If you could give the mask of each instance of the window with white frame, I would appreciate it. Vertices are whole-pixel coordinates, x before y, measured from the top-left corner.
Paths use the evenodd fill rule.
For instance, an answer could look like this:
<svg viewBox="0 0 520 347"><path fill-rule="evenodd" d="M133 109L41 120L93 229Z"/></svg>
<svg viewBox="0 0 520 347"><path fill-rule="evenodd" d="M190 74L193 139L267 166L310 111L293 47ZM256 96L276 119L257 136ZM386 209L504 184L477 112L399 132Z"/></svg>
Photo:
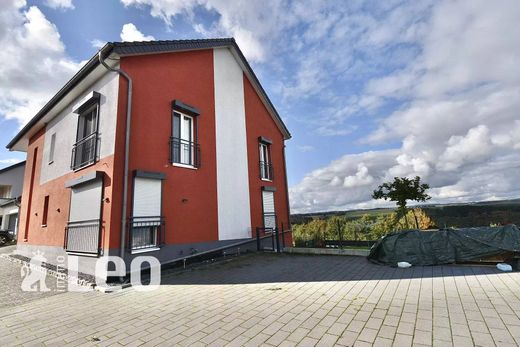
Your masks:
<svg viewBox="0 0 520 347"><path fill-rule="evenodd" d="M133 213L130 222L130 246L133 251L143 249L147 249L159 247L161 240L161 229L163 225L162 208L162 178L136 177L134 179L133 206Z"/></svg>
<svg viewBox="0 0 520 347"><path fill-rule="evenodd" d="M261 142L259 143L260 173L260 178L264 180L272 180L273 176L272 174L272 170L270 150L270 144L266 142Z"/></svg>
<svg viewBox="0 0 520 347"><path fill-rule="evenodd" d="M193 117L176 111L173 112L171 147L171 160L173 164L178 164L192 166L197 166L197 146L194 135L195 122Z"/></svg>
<svg viewBox="0 0 520 347"><path fill-rule="evenodd" d="M274 229L276 226L276 217L274 197L274 191L263 190L262 193L263 216L264 222L264 229Z"/></svg>

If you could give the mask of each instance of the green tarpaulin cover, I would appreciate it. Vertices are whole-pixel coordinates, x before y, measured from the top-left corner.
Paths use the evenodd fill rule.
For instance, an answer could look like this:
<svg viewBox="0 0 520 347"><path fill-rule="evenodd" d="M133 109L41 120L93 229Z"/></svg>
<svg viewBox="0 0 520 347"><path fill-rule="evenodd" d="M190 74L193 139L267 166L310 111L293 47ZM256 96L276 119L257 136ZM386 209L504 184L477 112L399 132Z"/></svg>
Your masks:
<svg viewBox="0 0 520 347"><path fill-rule="evenodd" d="M514 225L499 227L488 227L453 229L430 231L412 230L389 234L378 241L371 249L368 259L379 264L397 265L397 262L407 262L413 265L434 265L470 261L476 261L483 258L507 252L520 252L520 230Z"/></svg>

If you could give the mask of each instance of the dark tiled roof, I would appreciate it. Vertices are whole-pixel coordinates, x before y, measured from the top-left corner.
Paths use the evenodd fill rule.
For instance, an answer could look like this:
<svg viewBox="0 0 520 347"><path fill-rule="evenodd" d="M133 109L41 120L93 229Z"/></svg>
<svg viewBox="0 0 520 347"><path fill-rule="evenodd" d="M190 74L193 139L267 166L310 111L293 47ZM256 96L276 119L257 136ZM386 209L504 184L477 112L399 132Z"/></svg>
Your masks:
<svg viewBox="0 0 520 347"><path fill-rule="evenodd" d="M232 38L220 38L216 39L207 39L185 40L175 40L153 41L127 42L112 42L114 52L121 55L128 55L145 54L186 50L209 49L219 47L226 47L235 44L235 40Z"/></svg>
<svg viewBox="0 0 520 347"><path fill-rule="evenodd" d="M248 62L233 38L218 38L216 39L173 40L155 41L125 42L111 42L106 44L101 50L107 55L111 53L115 53L121 56L158 53L165 52L184 51L222 47L231 47L235 48L245 67L253 80L252 82L257 85L263 97L273 111L277 122L280 126L286 138L292 137L289 132L266 93ZM95 69L99 64L98 58L96 53L58 92L21 130L9 143L6 147L10 149L48 112L87 75Z"/></svg>

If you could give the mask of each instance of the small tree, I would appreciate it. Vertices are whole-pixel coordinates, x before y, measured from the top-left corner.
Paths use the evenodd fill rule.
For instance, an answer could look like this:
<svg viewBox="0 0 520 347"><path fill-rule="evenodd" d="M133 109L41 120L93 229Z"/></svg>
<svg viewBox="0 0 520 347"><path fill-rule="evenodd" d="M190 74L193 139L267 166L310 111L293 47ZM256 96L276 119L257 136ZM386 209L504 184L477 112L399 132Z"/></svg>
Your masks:
<svg viewBox="0 0 520 347"><path fill-rule="evenodd" d="M404 217L408 229L409 226L407 216L408 211L407 206L407 201L410 200L419 202L423 202L431 198L426 192L430 185L423 183L421 184L419 175L413 179L395 177L393 182L384 183L378 187L378 189L374 190L372 196L375 199L382 199L396 202L397 208L398 219ZM416 217L416 226L418 227L418 222Z"/></svg>

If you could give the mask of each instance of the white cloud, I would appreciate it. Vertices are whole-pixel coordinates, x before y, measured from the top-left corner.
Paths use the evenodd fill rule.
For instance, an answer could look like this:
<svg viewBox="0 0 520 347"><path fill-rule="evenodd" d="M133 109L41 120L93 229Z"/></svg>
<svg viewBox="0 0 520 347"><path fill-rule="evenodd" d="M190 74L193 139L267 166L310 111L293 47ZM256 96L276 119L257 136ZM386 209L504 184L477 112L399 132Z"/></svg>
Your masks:
<svg viewBox="0 0 520 347"><path fill-rule="evenodd" d="M381 119L376 129L365 138L365 145L381 145L398 142L402 145L391 154L387 150L345 156L323 168L313 171L291 189L291 200L295 212L379 206L370 196L373 187L396 176L420 176L432 186L431 193L434 202L453 202L487 200L516 197L520 194L520 184L514 173L520 169L520 117L520 64L520 37L516 34L520 12L520 2L505 1L499 6L486 1L442 1L435 4L420 21L411 18L410 26L396 35L384 20L377 25L378 31L368 36L367 43L378 44L405 40L419 46L418 54L405 65L366 82L362 95L349 98L345 113L340 113L338 118L330 118L334 128L363 108L359 100L403 103L396 111L386 115L379 109ZM362 166L354 173L354 166L366 165L366 171ZM401 12L402 16L413 17L410 13ZM369 175L374 181L362 179ZM347 185L337 185L342 179Z"/></svg>
<svg viewBox="0 0 520 347"><path fill-rule="evenodd" d="M452 136L448 141L447 146L443 154L439 158L439 169L446 171L451 171L459 168L467 163L481 162L492 154L492 145L489 134L489 129L484 125L480 125L469 130L466 136Z"/></svg>
<svg viewBox="0 0 520 347"><path fill-rule="evenodd" d="M103 47L106 43L107 42L102 40L96 39L95 39L91 41L92 48L93 47L99 49Z"/></svg>
<svg viewBox="0 0 520 347"><path fill-rule="evenodd" d="M0 64L0 115L8 119L15 119L22 125L27 122L78 69L79 65L67 55L59 33L55 25L51 23L37 7L33 6L27 8L25 1L15 0L3 1L0 7Z"/></svg>
<svg viewBox="0 0 520 347"><path fill-rule="evenodd" d="M241 2L222 0L120 0L126 6L148 7L152 16L162 19L170 28L174 27L175 16L182 15L189 19L194 19L194 9L201 8L215 12L219 15L218 21L208 27L199 22L193 22L193 26L198 32L207 37L224 36L231 36L235 38L245 56L251 61L259 62L265 60L270 51L270 43L281 33L281 29L289 24L292 16L288 4L284 1L275 1L268 4L258 1Z"/></svg>
<svg viewBox="0 0 520 347"><path fill-rule="evenodd" d="M53 8L54 9L73 9L75 8L72 2L72 0L45 0L44 4L49 7Z"/></svg>
<svg viewBox="0 0 520 347"><path fill-rule="evenodd" d="M149 35L145 35L137 29L137 27L132 23L128 23L123 25L122 30L120 36L122 41L148 41L155 40L154 36Z"/></svg>
<svg viewBox="0 0 520 347"><path fill-rule="evenodd" d="M344 179L343 186L346 188L350 188L370 185L374 182L374 178L370 175L367 168L364 163L359 163L358 166L357 171L354 175L346 176Z"/></svg>

